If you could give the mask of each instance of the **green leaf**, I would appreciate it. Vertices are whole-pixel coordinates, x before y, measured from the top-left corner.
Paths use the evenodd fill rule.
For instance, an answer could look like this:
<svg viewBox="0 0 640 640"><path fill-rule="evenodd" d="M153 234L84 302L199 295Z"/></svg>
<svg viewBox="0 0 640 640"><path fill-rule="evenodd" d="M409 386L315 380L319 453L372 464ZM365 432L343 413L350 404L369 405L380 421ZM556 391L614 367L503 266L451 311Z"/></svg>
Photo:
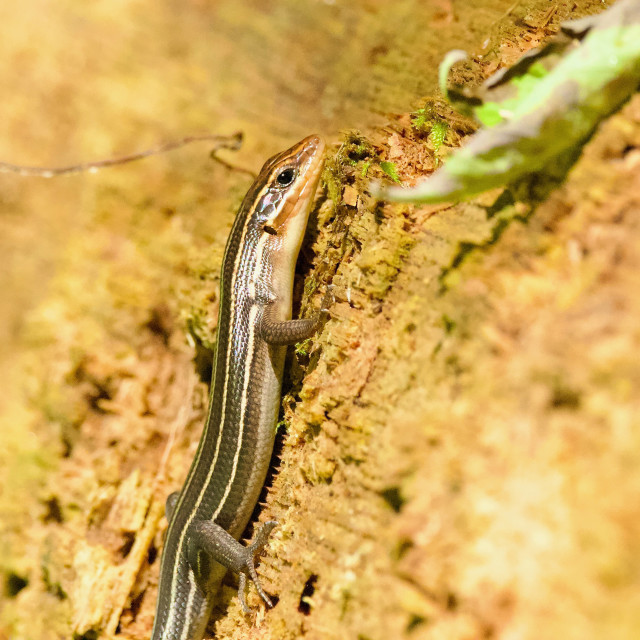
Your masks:
<svg viewBox="0 0 640 640"><path fill-rule="evenodd" d="M633 0L619 0L611 9L590 20L590 29L580 44L566 47L564 54L550 71L537 60L522 73L508 81L516 95L503 100L487 101L480 107L474 107L475 114L486 126L473 135L465 146L450 156L444 166L412 188L391 187L377 192L378 197L396 201L439 202L467 198L492 188L504 186L527 178L532 173L560 175L575 161L581 148L600 122L619 108L637 89L640 83L640 12ZM442 65L448 69L461 55L457 53L446 58Z"/></svg>

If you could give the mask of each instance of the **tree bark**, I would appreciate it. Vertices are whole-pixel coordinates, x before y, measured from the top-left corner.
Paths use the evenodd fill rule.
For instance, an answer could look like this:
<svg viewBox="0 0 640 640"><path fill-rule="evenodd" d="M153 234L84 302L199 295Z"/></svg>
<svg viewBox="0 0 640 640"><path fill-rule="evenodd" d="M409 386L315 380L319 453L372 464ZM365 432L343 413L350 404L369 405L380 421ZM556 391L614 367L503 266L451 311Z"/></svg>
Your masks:
<svg viewBox="0 0 640 640"><path fill-rule="evenodd" d="M1 44L8 63L4 158L29 164L81 161L70 148L97 158L112 140L127 152L163 132L207 126L222 134L241 127L249 144L229 162L256 169L265 157L315 129L336 142L299 264L297 313L310 314L331 282L337 298L322 332L290 353L285 384L284 415L271 477L254 521L279 520L259 568L264 587L279 600L268 612L250 588L251 617L243 615L229 578L209 628L216 638L332 639L631 638L640 625L639 518L640 383L638 270L640 266L640 102L637 97L599 129L565 183L538 202L495 191L457 205L413 206L376 203L368 193L369 178L383 178L380 161L392 161L404 182L420 177L437 163L432 145L408 117L420 96L433 98L437 64L447 48L465 47L476 57L467 80L477 83L555 31L560 20L598 11L601 2L531 3L365 2L324 6L283 1L268 3L185 4L178 13L162 13L143 0L109 16L71 4L53 15L2 8L9 33L18 35L23 21L47 37L48 59L17 35ZM215 340L218 276L226 232L251 178L219 166L195 168L202 151L194 149L108 172L47 183L4 175L0 246L6 263L0 281L6 303L1 307L2 417L0 456L0 570L5 584L0 607L0 638L149 638L153 619L167 495L180 487L195 451L207 408L207 362ZM25 116L26 93L48 104L46 119ZM37 90L24 83L24 66L39 70ZM445 113L451 131L463 137L468 128ZM346 125L361 130L338 137ZM148 122L172 122L153 131Z"/></svg>

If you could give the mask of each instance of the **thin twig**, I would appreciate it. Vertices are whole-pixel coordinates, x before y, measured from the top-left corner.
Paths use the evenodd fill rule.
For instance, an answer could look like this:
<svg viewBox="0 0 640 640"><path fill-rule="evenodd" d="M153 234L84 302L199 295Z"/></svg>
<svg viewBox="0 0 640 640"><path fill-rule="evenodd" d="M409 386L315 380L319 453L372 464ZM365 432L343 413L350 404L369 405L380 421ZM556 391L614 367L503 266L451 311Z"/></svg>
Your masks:
<svg viewBox="0 0 640 640"><path fill-rule="evenodd" d="M149 156L155 155L173 150L194 142L209 141L214 143L213 153L221 149L238 150L241 146L243 134L239 131L227 136L209 134L205 135L188 136L176 141L168 142L148 150L105 160L83 163L61 167L38 167L17 165L0 161L0 173L13 173L23 176L31 176L48 178L85 172L94 173L103 168L127 163L139 160Z"/></svg>
<svg viewBox="0 0 640 640"><path fill-rule="evenodd" d="M254 180L257 176L257 174L251 170L243 167L238 166L228 162L217 156L217 149L213 149L210 154L211 159L220 164L229 170L245 174L251 176Z"/></svg>

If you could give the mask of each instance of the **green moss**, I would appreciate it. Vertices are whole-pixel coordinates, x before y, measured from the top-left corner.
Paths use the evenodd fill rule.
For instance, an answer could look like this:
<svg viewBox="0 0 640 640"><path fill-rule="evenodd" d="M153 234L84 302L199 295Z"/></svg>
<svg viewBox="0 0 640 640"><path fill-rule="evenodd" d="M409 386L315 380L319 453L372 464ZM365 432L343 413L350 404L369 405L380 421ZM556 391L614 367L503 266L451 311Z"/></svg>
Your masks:
<svg viewBox="0 0 640 640"><path fill-rule="evenodd" d="M397 170L395 163L388 161L381 161L380 164L381 169L396 183L401 183Z"/></svg>
<svg viewBox="0 0 640 640"><path fill-rule="evenodd" d="M295 353L296 355L305 357L309 355L310 349L313 343L313 338L309 338L295 345Z"/></svg>
<svg viewBox="0 0 640 640"><path fill-rule="evenodd" d="M215 349L216 340L215 339L215 333L211 330L209 322L209 316L205 308L193 306L185 314L185 326L189 341L194 345L199 344L207 349L211 350Z"/></svg>
<svg viewBox="0 0 640 640"><path fill-rule="evenodd" d="M449 125L445 121L439 120L434 122L431 130L430 139L432 140L434 147L434 153L437 155L440 148L444 142L446 138L447 133L449 129ZM438 161L437 156L436 159Z"/></svg>
<svg viewBox="0 0 640 640"><path fill-rule="evenodd" d="M364 135L357 131L350 131L345 133L343 142L334 154L329 154L325 160L322 180L326 187L329 197L335 206L339 205L342 199L342 193L347 177L347 168L352 167L357 167L362 164L360 175L365 177L376 155L373 145Z"/></svg>
<svg viewBox="0 0 640 640"><path fill-rule="evenodd" d="M341 200L344 180L344 172L342 162L337 153L333 155L328 155L325 161L322 176L322 181L326 188L328 195L334 206L338 206Z"/></svg>
<svg viewBox="0 0 640 640"><path fill-rule="evenodd" d="M223 247L217 247L213 250L209 249L201 255L199 261L197 255L193 255L193 261L188 271L188 277L182 280L182 287L179 291L179 305L181 318L188 337L193 345L200 345L209 350L214 350L216 342L217 310L217 304L219 293L219 276L222 259Z"/></svg>
<svg viewBox="0 0 640 640"><path fill-rule="evenodd" d="M434 107L431 103L426 103L423 107L411 113L411 123L414 129L419 132L428 133L431 129L434 117L437 117Z"/></svg>
<svg viewBox="0 0 640 640"><path fill-rule="evenodd" d="M365 213L352 225L351 230L353 236L363 243L362 249L355 261L355 265L362 273L364 277L359 279L358 288L371 297L381 299L392 284L409 250L414 244L414 239L404 228L403 218L399 210L394 210L394 216L377 221L376 212L369 211Z"/></svg>

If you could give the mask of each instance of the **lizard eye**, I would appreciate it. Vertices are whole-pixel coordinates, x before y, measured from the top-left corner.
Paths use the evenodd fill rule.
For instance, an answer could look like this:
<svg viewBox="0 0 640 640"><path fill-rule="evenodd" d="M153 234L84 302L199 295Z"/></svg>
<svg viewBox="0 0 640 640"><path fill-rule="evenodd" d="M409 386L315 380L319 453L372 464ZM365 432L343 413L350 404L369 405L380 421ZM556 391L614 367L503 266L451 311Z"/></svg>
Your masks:
<svg viewBox="0 0 640 640"><path fill-rule="evenodd" d="M292 167L287 167L280 172L276 177L276 185L279 187L286 187L292 184L296 176L296 170Z"/></svg>

